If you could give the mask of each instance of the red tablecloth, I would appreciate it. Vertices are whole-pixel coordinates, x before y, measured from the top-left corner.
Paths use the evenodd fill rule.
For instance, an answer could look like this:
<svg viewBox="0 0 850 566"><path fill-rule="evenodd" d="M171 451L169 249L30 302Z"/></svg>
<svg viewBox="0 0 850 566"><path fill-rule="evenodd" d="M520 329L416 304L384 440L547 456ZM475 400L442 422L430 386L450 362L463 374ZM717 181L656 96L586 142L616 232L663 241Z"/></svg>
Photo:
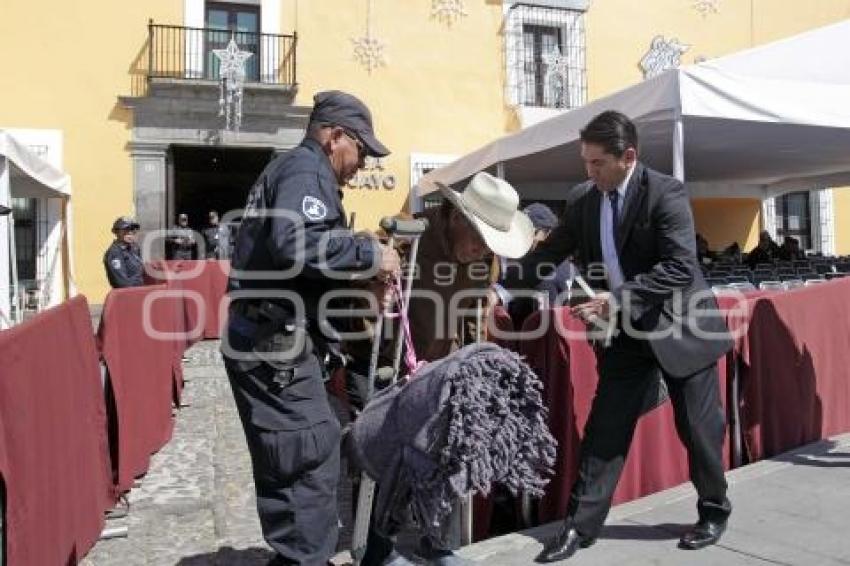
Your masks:
<svg viewBox="0 0 850 566"><path fill-rule="evenodd" d="M544 382L546 403L550 410L549 421L551 430L559 444L555 473L540 504L539 519L544 522L560 519L564 514L572 485L576 478L580 444L598 379L595 353L587 341L579 337L585 328L583 323L570 315L568 308L558 308L544 313L534 313L524 324L523 330L527 333L540 326L540 315L553 317L548 331L541 338L520 341L520 350ZM615 505L676 485L689 480L687 455L677 436L674 423L672 405L668 402L641 418L636 429L630 452L614 497ZM718 385L724 404L726 396L726 359L719 364L721 377ZM728 440L724 452L724 464L728 467ZM564 336L559 327L575 335L571 338Z"/></svg>
<svg viewBox="0 0 850 566"><path fill-rule="evenodd" d="M47 566L75 564L97 540L103 527L103 512L114 504L109 473L105 407L97 355L86 299L80 296L45 312L15 328L0 332L0 357L3 361L0 377L0 471L7 490L6 540L8 565Z"/></svg>
<svg viewBox="0 0 850 566"><path fill-rule="evenodd" d="M210 311L205 328L205 338L220 338L223 331L222 326L226 323L227 285L230 268L230 262L226 260L214 261L209 260L207 269L208 287L208 307Z"/></svg>
<svg viewBox="0 0 850 566"><path fill-rule="evenodd" d="M203 329L198 338L213 339L221 337L221 326L224 322L220 315L225 312L227 279L229 271L229 260L173 260L153 262L147 265L146 274L149 281L158 283L170 281L175 289L179 288L187 292L186 310L187 328L194 329L200 325Z"/></svg>
<svg viewBox="0 0 850 566"><path fill-rule="evenodd" d="M502 347L513 351L517 351L517 342L514 324L510 315L502 305L494 307L492 314L493 320L488 322L488 327L487 332L489 341L496 343Z"/></svg>
<svg viewBox="0 0 850 566"><path fill-rule="evenodd" d="M173 423L172 418L173 378L175 349L173 338L175 329L179 328L173 301L167 297L153 300L167 290L166 284L112 290L106 298L98 336L101 354L107 365L114 397L117 420L117 446L113 446L113 454L117 454L117 461L112 462L117 475L116 481L118 492L124 492L132 486L134 478L148 470L149 456L166 444L171 437Z"/></svg>
<svg viewBox="0 0 850 566"><path fill-rule="evenodd" d="M833 281L792 291L767 295L755 299L751 307L751 322L746 338L746 350L743 358L741 411L745 444L750 461L760 460L830 435L850 431L850 380L847 375L850 364L850 279L839 279Z"/></svg>

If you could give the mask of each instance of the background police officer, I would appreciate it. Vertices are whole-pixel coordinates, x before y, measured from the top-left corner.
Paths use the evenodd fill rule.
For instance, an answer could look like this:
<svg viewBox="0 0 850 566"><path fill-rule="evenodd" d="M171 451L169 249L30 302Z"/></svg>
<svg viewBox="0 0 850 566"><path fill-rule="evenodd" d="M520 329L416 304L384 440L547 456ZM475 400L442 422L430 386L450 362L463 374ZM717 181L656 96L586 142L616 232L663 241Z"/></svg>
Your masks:
<svg viewBox="0 0 850 566"><path fill-rule="evenodd" d="M167 242L170 247L170 258L177 260L191 260L195 258L197 243L195 239L195 234L189 225L189 220L188 215L184 213L179 213L177 220L177 225L172 228L168 237Z"/></svg>
<svg viewBox="0 0 850 566"><path fill-rule="evenodd" d="M140 225L130 217L122 216L115 220L112 227L112 231L116 238L108 248L104 256L104 264L110 285L114 288L134 287L144 285L143 278L144 269L140 251L136 243L136 234Z"/></svg>
<svg viewBox="0 0 850 566"><path fill-rule="evenodd" d="M231 303L227 336L223 346L225 362L252 460L258 510L265 540L278 552L271 564L324 565L335 552L338 534L337 489L339 478L340 426L328 402L323 381L334 347L333 338L320 330L320 302L326 293L347 285L345 279L371 275L387 276L399 272L399 256L373 239L354 235L348 228L340 189L363 165L367 155L379 157L390 153L374 136L370 111L354 96L337 91L317 93L305 138L298 147L276 158L264 170L250 192L237 237L230 282Z"/></svg>
<svg viewBox="0 0 850 566"><path fill-rule="evenodd" d="M230 244L229 231L228 227L220 224L218 212L212 209L208 214L208 225L202 232L205 242L205 255L206 259L223 259L227 258Z"/></svg>

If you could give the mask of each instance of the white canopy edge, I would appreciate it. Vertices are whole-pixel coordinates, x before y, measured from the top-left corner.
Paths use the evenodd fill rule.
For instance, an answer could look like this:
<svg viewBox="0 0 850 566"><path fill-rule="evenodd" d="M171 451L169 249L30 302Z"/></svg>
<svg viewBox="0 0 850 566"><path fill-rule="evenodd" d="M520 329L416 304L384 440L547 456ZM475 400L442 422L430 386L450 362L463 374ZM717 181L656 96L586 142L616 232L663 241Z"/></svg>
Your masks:
<svg viewBox="0 0 850 566"><path fill-rule="evenodd" d="M419 185L419 195L425 195L437 189L434 180L450 185L499 163L529 155L578 140L580 129L596 115L606 109L617 110L635 119L641 118L645 121L670 120L678 104L677 89L671 83L678 81L678 74L667 72L637 85L632 89L640 89L641 96L634 96L630 90L618 92L498 139L445 166L430 172L421 179Z"/></svg>
<svg viewBox="0 0 850 566"><path fill-rule="evenodd" d="M70 197L71 191L71 184L69 176L40 157L6 131L0 128L0 159L5 159L11 164L10 177L14 181L10 190L9 198L55 198Z"/></svg>
<svg viewBox="0 0 850 566"><path fill-rule="evenodd" d="M70 296L76 293L73 283L71 249L71 201L72 184L70 176L47 162L8 132L0 128L0 204L12 208L12 198L58 199L51 201L58 205L48 205L46 209L48 229L46 244L48 248L46 259L47 270L45 284L49 293L46 306L58 304L60 295L58 291L66 285ZM14 236L9 216L1 216L0 221L0 330L13 324L10 299L13 289L17 295L17 280L14 268ZM63 246L68 262L68 274L62 267ZM68 280L63 283L64 276Z"/></svg>

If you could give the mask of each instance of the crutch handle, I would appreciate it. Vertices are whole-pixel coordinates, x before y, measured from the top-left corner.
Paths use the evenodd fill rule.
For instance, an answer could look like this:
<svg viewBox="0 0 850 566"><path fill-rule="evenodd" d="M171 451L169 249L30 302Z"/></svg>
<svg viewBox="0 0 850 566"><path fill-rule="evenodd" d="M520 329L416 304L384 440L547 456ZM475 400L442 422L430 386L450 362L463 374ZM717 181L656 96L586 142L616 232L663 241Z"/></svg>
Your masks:
<svg viewBox="0 0 850 566"><path fill-rule="evenodd" d="M428 219L402 219L391 217L384 217L380 222L380 226L387 234L401 236L417 236L422 234L428 227Z"/></svg>
<svg viewBox="0 0 850 566"><path fill-rule="evenodd" d="M393 367L384 366L377 369L375 376L375 380L382 382L389 382L395 377L396 371Z"/></svg>

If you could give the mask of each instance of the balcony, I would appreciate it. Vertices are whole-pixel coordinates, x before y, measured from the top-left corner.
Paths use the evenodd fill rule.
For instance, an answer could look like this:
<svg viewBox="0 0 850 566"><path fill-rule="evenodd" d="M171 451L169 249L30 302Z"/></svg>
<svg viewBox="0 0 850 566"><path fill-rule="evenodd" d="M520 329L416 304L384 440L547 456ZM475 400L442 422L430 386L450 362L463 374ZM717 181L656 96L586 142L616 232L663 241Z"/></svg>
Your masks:
<svg viewBox="0 0 850 566"><path fill-rule="evenodd" d="M231 38L235 39L240 49L254 54L245 62L246 84L254 86L264 85L293 90L296 86L296 57L297 35L281 35L243 32L209 28L191 28L179 26L154 24L151 20L149 24L148 79L159 79L185 81L218 81L220 62L212 50L225 49Z"/></svg>

